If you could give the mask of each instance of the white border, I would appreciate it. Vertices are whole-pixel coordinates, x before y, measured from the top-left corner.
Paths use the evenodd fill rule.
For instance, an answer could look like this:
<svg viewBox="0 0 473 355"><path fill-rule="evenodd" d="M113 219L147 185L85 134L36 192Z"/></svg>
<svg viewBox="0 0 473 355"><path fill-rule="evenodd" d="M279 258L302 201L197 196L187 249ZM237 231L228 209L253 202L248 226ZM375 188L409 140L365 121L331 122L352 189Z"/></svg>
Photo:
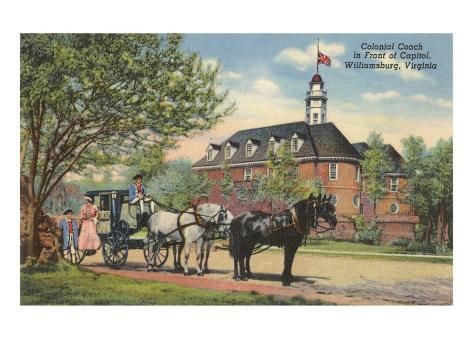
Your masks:
<svg viewBox="0 0 473 355"><path fill-rule="evenodd" d="M2 59L2 151L3 221L1 270L2 288L1 304L2 346L5 351L40 354L88 354L93 353L136 354L153 351L149 344L156 344L154 351L164 354L184 353L201 354L247 354L252 353L291 354L313 352L326 352L338 354L397 354L401 353L460 354L471 350L471 331L466 322L470 323L472 314L472 241L470 228L472 192L467 186L471 172L471 122L468 109L472 57L470 12L466 2L452 3L425 1L399 1L382 4L378 1L335 2L293 1L279 6L275 3L244 1L225 6L206 0L190 2L123 1L107 2L85 0L79 3L44 0L7 2L3 4L1 16ZM18 32L45 32L278 32L410 32L454 32L454 55L455 217L455 276L454 307L164 307L19 307L17 234L18 230L18 163L19 139L18 119L19 95L18 81L19 73ZM68 336L81 333L80 328L92 336L79 347L71 347ZM182 331L195 329L184 337Z"/></svg>

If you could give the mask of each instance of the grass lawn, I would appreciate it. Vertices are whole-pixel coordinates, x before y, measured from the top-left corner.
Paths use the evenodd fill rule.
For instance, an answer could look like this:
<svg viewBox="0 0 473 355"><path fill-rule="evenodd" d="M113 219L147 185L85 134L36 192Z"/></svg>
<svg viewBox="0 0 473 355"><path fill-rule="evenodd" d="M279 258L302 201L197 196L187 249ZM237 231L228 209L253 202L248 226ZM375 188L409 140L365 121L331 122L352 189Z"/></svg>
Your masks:
<svg viewBox="0 0 473 355"><path fill-rule="evenodd" d="M298 250L298 253L307 253L333 257L347 257L359 259L377 259L397 261L422 262L427 263L453 264L453 259L448 257L452 255L452 252L447 253L445 258L441 258L433 256L432 257L421 255L416 256L416 254L407 252L400 247L385 245L368 245L360 243L356 243L345 241L323 240L308 239L306 246L302 245ZM393 254L391 255L358 255L355 253L374 253ZM282 249L272 247L271 252L282 252ZM412 256L407 256L395 255L398 254L412 254ZM343 252L343 254L338 254L339 252Z"/></svg>
<svg viewBox="0 0 473 355"><path fill-rule="evenodd" d="M51 267L33 268L22 267L20 276L21 284L21 305L317 305L325 304L317 300L306 300L300 297L294 297L290 299L281 299L268 295L254 293L207 291L152 281L140 281L109 275L99 275L91 272L79 270L78 268L66 265L50 266Z"/></svg>
<svg viewBox="0 0 473 355"><path fill-rule="evenodd" d="M387 253L391 254L400 253L402 254L407 253L400 247L388 245L370 245L345 241L339 241L316 239L307 239L307 245L302 248L311 249L315 249L327 251L339 251L362 252L383 253Z"/></svg>

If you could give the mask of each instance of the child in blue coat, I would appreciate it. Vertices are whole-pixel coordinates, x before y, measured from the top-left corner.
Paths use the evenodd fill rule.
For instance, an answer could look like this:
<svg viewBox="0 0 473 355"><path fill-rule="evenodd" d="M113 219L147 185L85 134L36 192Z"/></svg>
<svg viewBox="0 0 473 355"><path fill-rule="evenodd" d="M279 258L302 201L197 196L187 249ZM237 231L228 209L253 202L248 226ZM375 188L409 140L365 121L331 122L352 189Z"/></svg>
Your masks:
<svg viewBox="0 0 473 355"><path fill-rule="evenodd" d="M79 230L77 222L73 219L72 210L68 209L63 213L65 218L59 222L59 228L61 229L63 240L63 248L64 256L67 257L67 253L72 252L72 258L75 258L75 252L78 247L78 242ZM69 250L69 244L73 241L71 245Z"/></svg>

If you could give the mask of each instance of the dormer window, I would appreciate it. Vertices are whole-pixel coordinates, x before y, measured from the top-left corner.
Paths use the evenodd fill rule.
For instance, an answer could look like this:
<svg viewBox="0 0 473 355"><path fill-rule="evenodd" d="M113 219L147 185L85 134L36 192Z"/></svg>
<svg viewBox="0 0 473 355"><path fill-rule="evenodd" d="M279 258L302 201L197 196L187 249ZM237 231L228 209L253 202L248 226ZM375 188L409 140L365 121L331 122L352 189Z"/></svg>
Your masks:
<svg viewBox="0 0 473 355"><path fill-rule="evenodd" d="M224 156L225 160L229 160L233 157L239 146L238 143L228 141L226 145L225 144Z"/></svg>
<svg viewBox="0 0 473 355"><path fill-rule="evenodd" d="M248 141L246 143L245 152L245 156L247 157L253 157L260 144L260 141L259 141L255 139L248 139Z"/></svg>
<svg viewBox="0 0 473 355"><path fill-rule="evenodd" d="M225 160L229 160L230 159L232 154L231 153L231 146L227 146L225 149Z"/></svg>
<svg viewBox="0 0 473 355"><path fill-rule="evenodd" d="M253 154L253 144L249 143L247 143L246 148L246 157L251 157Z"/></svg>
<svg viewBox="0 0 473 355"><path fill-rule="evenodd" d="M291 152L298 152L300 149L303 143L303 139L296 133L291 138L291 145L290 143Z"/></svg>
<svg viewBox="0 0 473 355"><path fill-rule="evenodd" d="M213 161L220 150L220 146L212 144L210 144L207 149L207 161Z"/></svg>
<svg viewBox="0 0 473 355"><path fill-rule="evenodd" d="M292 140L291 147L291 151L293 152L297 152L299 148L299 140L297 138L293 138Z"/></svg>
<svg viewBox="0 0 473 355"><path fill-rule="evenodd" d="M275 143L274 141L270 141L268 146L268 150L269 152L274 154L275 152Z"/></svg>
<svg viewBox="0 0 473 355"><path fill-rule="evenodd" d="M207 151L207 161L212 161L213 159L213 153L211 148L210 147Z"/></svg>

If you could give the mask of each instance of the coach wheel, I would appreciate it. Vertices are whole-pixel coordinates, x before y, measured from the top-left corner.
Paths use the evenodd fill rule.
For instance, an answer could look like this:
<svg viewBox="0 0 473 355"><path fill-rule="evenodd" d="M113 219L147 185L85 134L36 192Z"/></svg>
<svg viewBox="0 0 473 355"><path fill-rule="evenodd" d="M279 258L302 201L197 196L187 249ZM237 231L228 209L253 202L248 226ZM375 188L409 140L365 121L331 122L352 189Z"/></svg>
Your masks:
<svg viewBox="0 0 473 355"><path fill-rule="evenodd" d="M158 267L161 267L166 261L168 257L169 252L169 248L166 246L159 245L159 243L154 243L152 252L157 254L156 255L156 263ZM148 265L149 259L149 244L145 243L143 250L145 260Z"/></svg>
<svg viewBox="0 0 473 355"><path fill-rule="evenodd" d="M86 252L81 250L75 249L73 253L69 245L69 249L64 250L64 257L66 261L73 265L78 265L82 262L86 255Z"/></svg>
<svg viewBox="0 0 473 355"><path fill-rule="evenodd" d="M105 237L103 242L102 249L103 258L106 265L112 268L117 269L123 266L127 260L128 254L128 240L126 236L119 230L113 230Z"/></svg>

